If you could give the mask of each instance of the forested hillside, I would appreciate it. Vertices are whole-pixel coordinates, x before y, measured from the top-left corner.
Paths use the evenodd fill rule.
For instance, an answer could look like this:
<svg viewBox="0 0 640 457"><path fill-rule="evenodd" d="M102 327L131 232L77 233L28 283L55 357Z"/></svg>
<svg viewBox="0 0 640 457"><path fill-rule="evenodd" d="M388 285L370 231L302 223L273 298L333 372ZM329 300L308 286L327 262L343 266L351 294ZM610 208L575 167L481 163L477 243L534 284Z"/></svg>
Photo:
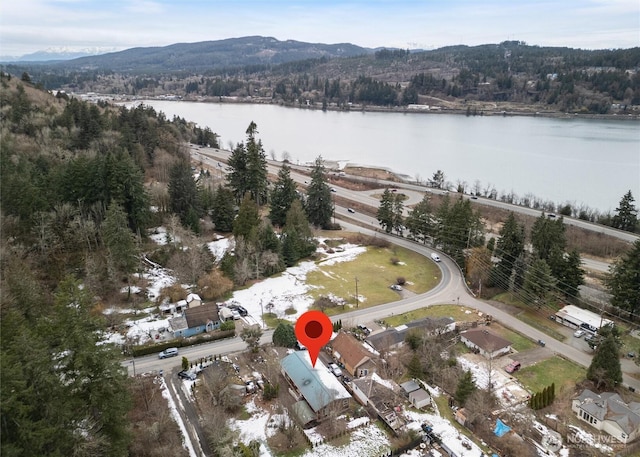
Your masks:
<svg viewBox="0 0 640 457"><path fill-rule="evenodd" d="M55 96L30 84L28 74L19 79L3 75L0 81L0 218L1 364L1 451L3 455L179 455L180 444L174 425L166 413L160 419L151 413L162 407L149 402L154 383L139 377L130 383L121 364L122 353L137 343L127 340L120 347L104 343L102 334L122 328L122 317L113 309L123 308L134 314L143 309L153 309L166 297L174 302L187 296L183 284L209 302L221 298L236 286L277 273L315 252L316 244L309 224L331 229L332 201L321 160L316 161L306 198L299 193L285 163L276 179L269 180L265 155L256 124L249 122L246 141L235 145L225 179L220 173L216 182L209 171L192 166L185 142L218 146L216 134L176 118L170 120L143 105L131 109L83 102L59 92ZM150 264L170 270L175 282L160 290L160 297L148 295L145 267ZM235 252L226 254L216 265L206 243L215 232L233 234ZM163 225L168 239L159 245L148 237L149 229Z"/></svg>
<svg viewBox="0 0 640 457"><path fill-rule="evenodd" d="M101 310L127 282L130 274L140 267L139 251L144 242L147 227L155 220L149 204L154 198L150 183L166 183L169 168L185 160L182 143L203 136L179 119L171 121L145 107L129 110L93 105L38 90L29 83L4 76L0 81L0 157L1 235L0 255L1 327L1 431L3 456L46 455L127 455L132 431L126 416L132 407L128 379L120 364L121 351L111 345L97 344L107 324Z"/></svg>
<svg viewBox="0 0 640 457"><path fill-rule="evenodd" d="M349 45L323 45L295 42L285 42L259 37L248 37L217 42L216 54L208 54L211 43L196 43L163 48L140 48L98 57L91 61L79 60L53 65L8 65L3 68L14 74L29 73L34 81L49 89L144 96L172 94L189 98L233 96L296 105L309 103L326 108L352 109L352 105L392 108L418 104L445 109L467 110L467 114L481 114L498 110L521 110L529 112L572 112L590 114L634 113L640 103L640 48L612 50L589 50L532 46L516 41L470 47L454 46L428 51L417 51L382 49L374 52Z"/></svg>

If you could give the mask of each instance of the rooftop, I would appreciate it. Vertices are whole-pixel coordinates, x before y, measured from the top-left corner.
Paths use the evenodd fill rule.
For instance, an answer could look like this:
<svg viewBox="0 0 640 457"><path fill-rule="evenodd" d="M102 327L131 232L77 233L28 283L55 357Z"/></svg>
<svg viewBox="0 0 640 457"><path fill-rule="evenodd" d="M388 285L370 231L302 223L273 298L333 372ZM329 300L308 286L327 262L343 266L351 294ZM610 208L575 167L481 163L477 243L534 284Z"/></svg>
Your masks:
<svg viewBox="0 0 640 457"><path fill-rule="evenodd" d="M341 332L331 341L331 346L335 352L337 352L346 365L356 368L371 358L373 354L366 349L354 336L343 332Z"/></svg>
<svg viewBox="0 0 640 457"><path fill-rule="evenodd" d="M579 320L584 323L588 324L596 329L613 323L611 320L603 318L599 315L588 310L572 305L567 305L555 313L557 315L564 318L568 317L572 317Z"/></svg>
<svg viewBox="0 0 640 457"><path fill-rule="evenodd" d="M576 399L580 402L579 407L600 421L605 420L609 420L617 423L623 431L629 435L640 426L640 403L636 402L626 404L618 394L611 392L606 392L599 395L586 388Z"/></svg>
<svg viewBox="0 0 640 457"><path fill-rule="evenodd" d="M216 322L220 320L217 307L215 304L210 304L208 305L203 305L198 307L185 310L184 314L189 328L205 325L210 321L212 322Z"/></svg>
<svg viewBox="0 0 640 457"><path fill-rule="evenodd" d="M320 362L316 363L316 368L312 367L308 351L296 351L285 357L281 362L281 366L298 390L304 397L314 411L317 412L337 399L351 398L351 396L337 378Z"/></svg>
<svg viewBox="0 0 640 457"><path fill-rule="evenodd" d="M461 333L461 336L465 337L469 341L485 351L492 352L502 349L511 345L512 343L505 339L491 333L487 330L483 329L472 329Z"/></svg>

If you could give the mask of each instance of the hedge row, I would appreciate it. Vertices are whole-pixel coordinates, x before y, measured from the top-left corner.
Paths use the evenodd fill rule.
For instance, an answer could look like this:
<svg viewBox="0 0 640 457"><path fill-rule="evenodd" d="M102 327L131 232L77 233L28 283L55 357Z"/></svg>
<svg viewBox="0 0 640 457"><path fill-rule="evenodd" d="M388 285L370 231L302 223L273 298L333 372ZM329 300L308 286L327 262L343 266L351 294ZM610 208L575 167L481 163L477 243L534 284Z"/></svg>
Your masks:
<svg viewBox="0 0 640 457"><path fill-rule="evenodd" d="M201 334L188 339L178 339L167 342L156 344L132 347L128 353L134 357L137 357L159 352L170 347L187 347L195 345L233 337L235 336L235 330L230 330L228 331L221 331L210 333Z"/></svg>

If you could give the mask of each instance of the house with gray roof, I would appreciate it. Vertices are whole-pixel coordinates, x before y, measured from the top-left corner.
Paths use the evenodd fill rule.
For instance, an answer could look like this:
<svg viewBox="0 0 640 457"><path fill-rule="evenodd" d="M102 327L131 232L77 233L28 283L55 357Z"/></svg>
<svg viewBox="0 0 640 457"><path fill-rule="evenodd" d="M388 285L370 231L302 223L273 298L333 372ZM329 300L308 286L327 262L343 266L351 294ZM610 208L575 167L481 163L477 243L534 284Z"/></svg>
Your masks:
<svg viewBox="0 0 640 457"><path fill-rule="evenodd" d="M348 409L351 396L338 379L319 361L312 367L308 351L295 351L284 358L281 362L281 371L291 388L289 390L297 401L292 408L292 413L304 427L311 426L328 418L335 417Z"/></svg>
<svg viewBox="0 0 640 457"><path fill-rule="evenodd" d="M186 309L182 316L169 319L169 321L174 337L189 337L200 333L213 331L220 328L221 321L219 316L217 307L212 304L208 305L203 305L192 308Z"/></svg>
<svg viewBox="0 0 640 457"><path fill-rule="evenodd" d="M449 332L455 330L455 321L451 318L422 318L394 328L390 328L382 332L379 332L369 336L366 341L379 352L393 350L400 347L404 343L407 333L412 331L416 332L422 336L433 336Z"/></svg>
<svg viewBox="0 0 640 457"><path fill-rule="evenodd" d="M588 423L598 430L603 431L612 436L622 443L626 444L636 439L640 434L640 402L632 402L627 405L617 393L607 392L600 394L594 393L586 388L580 395L572 400L572 410L577 414L578 418Z"/></svg>
<svg viewBox="0 0 640 457"><path fill-rule="evenodd" d="M492 333L485 329L471 329L464 332L460 333L460 341L475 352L479 353L488 359L491 359L511 352L511 342Z"/></svg>

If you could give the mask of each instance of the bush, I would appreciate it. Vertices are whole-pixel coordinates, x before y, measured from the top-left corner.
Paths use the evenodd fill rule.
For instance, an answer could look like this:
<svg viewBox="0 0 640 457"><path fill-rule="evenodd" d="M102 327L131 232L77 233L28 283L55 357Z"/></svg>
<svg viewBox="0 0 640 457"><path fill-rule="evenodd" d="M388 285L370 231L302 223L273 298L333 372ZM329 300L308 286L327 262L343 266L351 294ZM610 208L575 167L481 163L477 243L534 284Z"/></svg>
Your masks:
<svg viewBox="0 0 640 457"><path fill-rule="evenodd" d="M235 331L235 322L232 320L228 321L226 321L221 324L220 329L222 331Z"/></svg>
<svg viewBox="0 0 640 457"><path fill-rule="evenodd" d="M394 265L398 265L400 263L400 259L399 258L394 256L390 258L390 262Z"/></svg>
<svg viewBox="0 0 640 457"><path fill-rule="evenodd" d="M398 277L396 280L396 281L398 285L402 285L406 284L406 279L403 277Z"/></svg>

